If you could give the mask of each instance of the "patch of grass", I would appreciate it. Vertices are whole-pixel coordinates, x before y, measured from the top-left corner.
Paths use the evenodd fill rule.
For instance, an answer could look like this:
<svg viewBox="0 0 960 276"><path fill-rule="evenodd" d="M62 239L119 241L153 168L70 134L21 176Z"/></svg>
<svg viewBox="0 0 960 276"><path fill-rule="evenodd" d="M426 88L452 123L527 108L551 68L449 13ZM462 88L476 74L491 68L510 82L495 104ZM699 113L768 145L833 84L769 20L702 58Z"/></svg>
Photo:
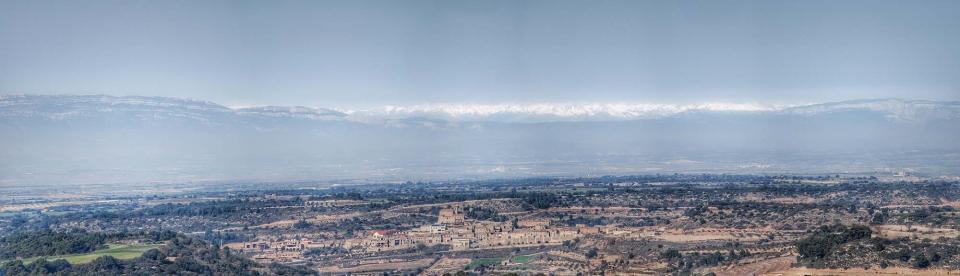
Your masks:
<svg viewBox="0 0 960 276"><path fill-rule="evenodd" d="M547 192L559 192L580 193L601 192L609 190L608 188L596 187L545 187L541 188L536 188L523 191Z"/></svg>
<svg viewBox="0 0 960 276"><path fill-rule="evenodd" d="M528 263L531 259L533 257L529 256L516 256L511 259L511 262L516 263Z"/></svg>
<svg viewBox="0 0 960 276"><path fill-rule="evenodd" d="M64 259L73 264L81 264L88 263L101 256L109 255L121 260L128 259L132 259L140 256L148 250L160 247L163 244L135 244L131 245L123 244L109 244L107 248L88 253L71 255L43 257L50 261L58 259ZM24 258L23 261L24 264L28 264L42 257Z"/></svg>
<svg viewBox="0 0 960 276"><path fill-rule="evenodd" d="M480 258L478 259L473 259L469 265L468 263L468 269L472 269L481 265L492 266L500 264L503 260L503 258Z"/></svg>
<svg viewBox="0 0 960 276"><path fill-rule="evenodd" d="M68 214L74 213L74 211L47 211L49 212L44 212L45 215L50 216L60 216Z"/></svg>
<svg viewBox="0 0 960 276"><path fill-rule="evenodd" d="M0 217L12 217L17 215L21 213L22 212L12 212L6 211L4 212L0 212Z"/></svg>

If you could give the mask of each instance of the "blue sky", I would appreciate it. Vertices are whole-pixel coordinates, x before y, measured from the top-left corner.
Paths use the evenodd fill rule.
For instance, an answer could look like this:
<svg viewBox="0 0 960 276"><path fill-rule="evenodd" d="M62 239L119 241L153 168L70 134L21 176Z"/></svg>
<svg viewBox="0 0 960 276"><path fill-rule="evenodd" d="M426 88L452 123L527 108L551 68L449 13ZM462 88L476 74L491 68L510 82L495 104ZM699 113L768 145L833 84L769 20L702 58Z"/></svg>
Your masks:
<svg viewBox="0 0 960 276"><path fill-rule="evenodd" d="M147 95L197 98L228 104L347 106L449 102L464 103L535 102L651 102L655 103L732 102L788 103L891 97L960 101L960 1L416 1L0 1L0 94L80 94Z"/></svg>

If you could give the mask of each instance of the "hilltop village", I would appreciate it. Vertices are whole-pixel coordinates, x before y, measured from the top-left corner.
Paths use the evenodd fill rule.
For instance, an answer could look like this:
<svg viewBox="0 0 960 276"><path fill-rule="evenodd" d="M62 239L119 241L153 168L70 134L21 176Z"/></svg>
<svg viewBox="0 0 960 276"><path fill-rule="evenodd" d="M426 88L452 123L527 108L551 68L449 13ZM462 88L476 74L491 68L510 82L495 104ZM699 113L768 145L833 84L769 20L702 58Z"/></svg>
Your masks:
<svg viewBox="0 0 960 276"><path fill-rule="evenodd" d="M98 235L98 244L131 246L150 245L158 251L115 261L121 269L136 271L146 255L161 254L158 266L209 267L209 272L217 272L216 259L182 263L204 254L183 252L183 240L195 240L221 253L263 274L306 273L329 275L454 275L458 274L583 275L597 274L634 275L837 275L896 272L916 274L952 273L960 270L960 183L953 179L935 179L904 175L880 176L807 176L677 175L583 178L548 178L442 183L414 183L305 187L300 183L269 190L250 190L231 192L184 191L166 196L120 196L43 201L21 199L5 202L6 214L0 217L0 230L6 236L43 231L59 235ZM28 259L46 255L24 248L7 255L6 271L33 271ZM19 248L13 239L0 240L0 248ZM87 269L88 264L75 264L72 269Z"/></svg>

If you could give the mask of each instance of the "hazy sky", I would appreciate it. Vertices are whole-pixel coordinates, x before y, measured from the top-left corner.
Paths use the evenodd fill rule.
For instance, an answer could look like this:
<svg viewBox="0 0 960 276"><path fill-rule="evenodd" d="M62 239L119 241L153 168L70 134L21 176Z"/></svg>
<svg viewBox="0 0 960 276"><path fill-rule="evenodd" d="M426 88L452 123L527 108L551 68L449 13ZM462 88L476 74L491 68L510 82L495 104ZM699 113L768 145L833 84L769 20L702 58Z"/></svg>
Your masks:
<svg viewBox="0 0 960 276"><path fill-rule="evenodd" d="M401 104L436 102L653 102L676 103L717 101L786 103L886 97L960 100L960 1L542 1L448 1L94 1L0 0L0 94L26 93L148 95L198 98L228 104L296 104L318 106Z"/></svg>

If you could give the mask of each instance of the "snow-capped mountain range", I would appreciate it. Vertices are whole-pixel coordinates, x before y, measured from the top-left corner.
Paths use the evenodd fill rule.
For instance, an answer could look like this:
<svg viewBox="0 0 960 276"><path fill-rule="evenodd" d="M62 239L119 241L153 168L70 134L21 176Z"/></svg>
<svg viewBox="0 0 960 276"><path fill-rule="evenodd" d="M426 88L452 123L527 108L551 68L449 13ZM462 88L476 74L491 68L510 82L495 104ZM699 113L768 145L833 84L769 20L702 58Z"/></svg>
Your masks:
<svg viewBox="0 0 960 276"><path fill-rule="evenodd" d="M652 104L604 103L583 104L553 103L538 103L534 104L434 104L403 106L386 106L374 109L345 112L362 116L399 119L403 118L418 117L433 118L454 121L483 121L528 122L577 121L599 121L622 120L651 119L663 118L689 112L759 112L776 111L776 107L747 104L714 103L681 105L673 104Z"/></svg>
<svg viewBox="0 0 960 276"><path fill-rule="evenodd" d="M388 106L366 109L324 108L297 106L275 106L229 107L206 101L161 97L89 95L0 95L0 116L7 118L28 117L42 117L58 120L115 113L154 119L168 117L191 118L208 121L210 117L225 116L287 118L314 120L338 120L366 123L374 123L394 120L423 119L453 122L489 122L522 123L619 121L660 119L692 114L716 113L737 114L798 115L808 116L853 111L867 111L881 113L889 120L899 122L922 122L934 120L952 120L960 118L960 102L890 99L855 100L829 103L786 105L769 105L746 103L660 104L636 103L602 103L580 104L558 103L516 104L431 104L400 106Z"/></svg>

